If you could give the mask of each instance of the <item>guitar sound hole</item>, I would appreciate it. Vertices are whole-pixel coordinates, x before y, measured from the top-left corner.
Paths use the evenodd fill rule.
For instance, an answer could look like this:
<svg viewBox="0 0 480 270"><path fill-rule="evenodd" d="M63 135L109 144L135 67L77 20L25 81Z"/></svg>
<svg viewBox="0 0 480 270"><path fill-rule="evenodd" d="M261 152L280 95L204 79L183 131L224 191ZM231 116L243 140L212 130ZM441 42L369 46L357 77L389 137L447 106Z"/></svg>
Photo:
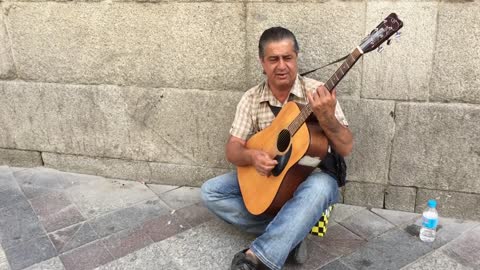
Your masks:
<svg viewBox="0 0 480 270"><path fill-rule="evenodd" d="M287 149L290 144L290 142L291 136L289 131L285 129L281 131L278 137L277 144L277 148L279 152L283 152Z"/></svg>

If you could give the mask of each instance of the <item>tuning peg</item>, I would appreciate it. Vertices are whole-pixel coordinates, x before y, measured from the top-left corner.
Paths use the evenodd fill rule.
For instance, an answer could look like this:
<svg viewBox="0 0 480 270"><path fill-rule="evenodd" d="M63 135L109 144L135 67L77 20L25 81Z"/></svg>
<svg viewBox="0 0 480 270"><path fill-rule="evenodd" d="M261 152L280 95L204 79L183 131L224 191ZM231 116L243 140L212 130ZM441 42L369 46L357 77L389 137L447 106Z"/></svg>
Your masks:
<svg viewBox="0 0 480 270"><path fill-rule="evenodd" d="M386 43L388 45L390 45L392 40L390 39L388 39Z"/></svg>
<svg viewBox="0 0 480 270"><path fill-rule="evenodd" d="M400 32L396 32L394 36L394 37L398 42L401 36L401 32L399 31Z"/></svg>
<svg viewBox="0 0 480 270"><path fill-rule="evenodd" d="M383 46L380 46L377 48L377 52L380 53L384 50L384 47Z"/></svg>

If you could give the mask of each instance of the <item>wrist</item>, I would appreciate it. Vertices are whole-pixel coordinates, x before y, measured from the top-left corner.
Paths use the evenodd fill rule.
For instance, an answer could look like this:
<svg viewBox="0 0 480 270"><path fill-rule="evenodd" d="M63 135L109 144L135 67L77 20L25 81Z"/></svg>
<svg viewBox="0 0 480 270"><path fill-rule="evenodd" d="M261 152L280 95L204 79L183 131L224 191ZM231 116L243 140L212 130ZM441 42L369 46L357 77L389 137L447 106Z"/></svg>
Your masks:
<svg viewBox="0 0 480 270"><path fill-rule="evenodd" d="M250 165L254 165L254 163L256 151L255 149L247 149L246 151L247 163Z"/></svg>
<svg viewBox="0 0 480 270"><path fill-rule="evenodd" d="M314 112L317 119L320 124L328 124L332 122L335 118L334 114L328 113L327 113L324 111L320 112Z"/></svg>

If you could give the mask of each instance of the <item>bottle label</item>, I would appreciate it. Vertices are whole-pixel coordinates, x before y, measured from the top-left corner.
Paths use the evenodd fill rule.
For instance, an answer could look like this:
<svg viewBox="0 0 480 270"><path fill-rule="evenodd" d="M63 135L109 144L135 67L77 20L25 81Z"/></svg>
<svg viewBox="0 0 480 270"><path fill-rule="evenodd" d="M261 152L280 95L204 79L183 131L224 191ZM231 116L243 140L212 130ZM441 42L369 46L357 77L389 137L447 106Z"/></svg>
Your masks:
<svg viewBox="0 0 480 270"><path fill-rule="evenodd" d="M423 223L422 225L427 228L430 229L434 229L436 228L438 223L438 219L434 218L435 219L430 219L423 217Z"/></svg>

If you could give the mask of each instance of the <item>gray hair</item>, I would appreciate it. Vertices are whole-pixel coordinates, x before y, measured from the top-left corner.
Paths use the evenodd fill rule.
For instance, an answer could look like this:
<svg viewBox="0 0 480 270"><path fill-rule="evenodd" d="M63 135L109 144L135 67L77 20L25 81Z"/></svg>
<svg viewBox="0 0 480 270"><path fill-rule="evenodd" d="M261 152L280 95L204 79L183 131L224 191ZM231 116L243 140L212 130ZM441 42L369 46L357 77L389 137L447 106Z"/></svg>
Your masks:
<svg viewBox="0 0 480 270"><path fill-rule="evenodd" d="M281 27L273 27L268 29L263 32L260 38L258 47L259 49L259 56L262 60L265 54L265 48L267 44L268 43L274 41L281 41L287 39L289 39L293 41L294 45L294 49L297 54L298 54L299 50L299 46L294 34L289 30L285 28Z"/></svg>

